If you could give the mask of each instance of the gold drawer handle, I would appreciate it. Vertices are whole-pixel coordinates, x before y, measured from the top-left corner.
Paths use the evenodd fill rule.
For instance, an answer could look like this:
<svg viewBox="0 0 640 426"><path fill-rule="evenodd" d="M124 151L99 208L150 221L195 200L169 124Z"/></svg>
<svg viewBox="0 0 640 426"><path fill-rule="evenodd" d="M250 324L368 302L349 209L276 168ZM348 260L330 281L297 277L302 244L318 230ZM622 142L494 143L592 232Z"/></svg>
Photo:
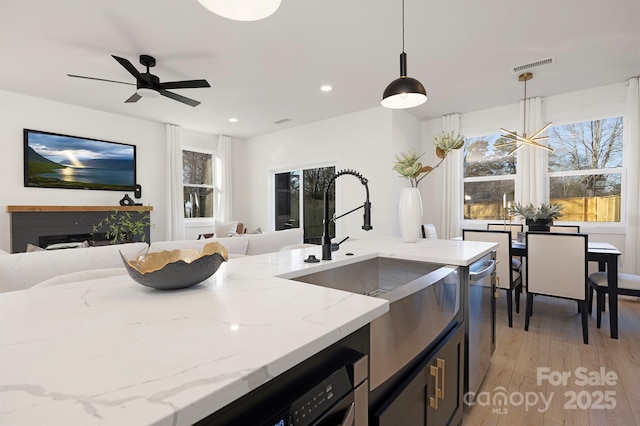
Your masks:
<svg viewBox="0 0 640 426"><path fill-rule="evenodd" d="M437 410L438 408L439 383L438 367L434 366L430 366L430 373L435 379L435 388L434 397L430 397L430 407Z"/></svg>
<svg viewBox="0 0 640 426"><path fill-rule="evenodd" d="M443 401L445 397L445 360L443 359L437 358L437 363L438 369L441 369L441 378L440 397Z"/></svg>

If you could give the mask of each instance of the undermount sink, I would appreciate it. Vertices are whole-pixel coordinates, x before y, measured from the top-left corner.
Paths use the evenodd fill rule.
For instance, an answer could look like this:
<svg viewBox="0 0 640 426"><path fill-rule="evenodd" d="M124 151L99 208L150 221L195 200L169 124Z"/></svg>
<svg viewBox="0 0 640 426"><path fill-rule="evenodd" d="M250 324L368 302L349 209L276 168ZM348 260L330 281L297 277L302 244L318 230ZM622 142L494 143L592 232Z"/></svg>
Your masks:
<svg viewBox="0 0 640 426"><path fill-rule="evenodd" d="M389 302L389 311L371 322L370 327L370 384L372 390L386 381L406 365L438 337L448 327L460 308L460 281L457 267L453 266L391 258L377 257L349 264L289 278L297 281L384 299Z"/></svg>

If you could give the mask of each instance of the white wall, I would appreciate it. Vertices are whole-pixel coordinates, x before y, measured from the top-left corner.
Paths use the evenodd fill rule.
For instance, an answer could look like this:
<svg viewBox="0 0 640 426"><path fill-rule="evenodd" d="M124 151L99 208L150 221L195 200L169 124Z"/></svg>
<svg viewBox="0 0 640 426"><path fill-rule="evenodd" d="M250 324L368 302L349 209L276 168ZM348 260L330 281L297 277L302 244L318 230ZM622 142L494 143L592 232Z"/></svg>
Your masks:
<svg viewBox="0 0 640 426"><path fill-rule="evenodd" d="M0 170L0 177L3 184L0 193L0 250L10 251L10 214L6 212L6 205L108 205L117 206L124 193L115 191L76 190L44 188L26 188L23 184L23 129L27 128L125 143L136 145L137 163L137 179L142 188L142 198L136 201L154 207L151 218L155 226L151 231L151 241L165 240L165 226L167 219L165 208L169 190L168 177L165 172L166 150L164 123L149 121L78 107L0 90L0 145L2 149L3 166ZM217 146L217 135L182 128L183 146L215 151ZM211 232L213 222L202 223L202 229L186 228L187 233Z"/></svg>
<svg viewBox="0 0 640 426"><path fill-rule="evenodd" d="M274 230L272 175L274 171L309 166L335 164L337 170L354 169L368 179L372 209L372 230L368 232L361 230L363 216L359 211L338 220L336 224L336 237L367 238L397 234L396 213L400 180L392 169L395 149L420 143L420 123L404 111L393 111L379 107L242 141L234 141L234 215L250 229L260 227L264 230ZM336 210L338 214L356 207L365 201L364 189L358 180L350 176L345 176L336 180Z"/></svg>
<svg viewBox="0 0 640 426"><path fill-rule="evenodd" d="M271 177L274 170L334 163L338 169L348 168L357 170L368 179L371 193L373 230L367 233L361 230L362 216L359 212L338 220L336 229L339 237L349 235L353 238L398 235L397 210L400 189L409 184L391 170L395 154L416 147L416 151L424 151L423 163L431 165L437 162L433 145L433 136L441 131L440 118L420 123L406 111L393 111L378 107L246 140L232 140L233 204L234 216L249 228L274 229ZM168 188L164 171L164 124L115 115L8 92L0 91L0 142L4 160L0 174L3 184L0 195L0 249L9 251L9 217L5 206L21 204L48 205L117 205L124 194L118 192L28 188L23 187L22 129L27 128L136 144L138 159L138 181L143 187L142 203L154 205L152 240L164 240L165 218L162 212ZM626 88L624 83L611 85L546 98L543 107L544 120L558 122L587 117L597 117L623 113ZM467 137L495 132L501 127L516 127L518 123L518 107L516 102L502 107L462 114L461 130ZM440 201L441 173L438 169L420 183L424 209L423 222L439 225L441 221ZM355 207L364 200L364 190L357 179L346 176L336 181L338 213ZM599 238L622 247L624 242L624 227L619 225L594 224L585 226L585 231L600 234ZM183 128L183 141L185 145L215 150L217 137Z"/></svg>

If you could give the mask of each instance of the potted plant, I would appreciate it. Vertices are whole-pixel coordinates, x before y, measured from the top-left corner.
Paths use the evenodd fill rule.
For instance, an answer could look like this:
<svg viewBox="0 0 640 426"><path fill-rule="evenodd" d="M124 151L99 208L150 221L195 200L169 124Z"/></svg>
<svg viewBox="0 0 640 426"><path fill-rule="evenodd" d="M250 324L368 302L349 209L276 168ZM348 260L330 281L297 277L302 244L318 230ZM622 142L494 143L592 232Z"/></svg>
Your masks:
<svg viewBox="0 0 640 426"><path fill-rule="evenodd" d="M553 223L553 220L557 219L562 215L561 210L565 207L557 203L551 204L542 203L537 208L531 203L524 205L520 203L514 203L509 209L509 214L512 215L524 218L529 230L536 231L549 231L550 227Z"/></svg>
<svg viewBox="0 0 640 426"><path fill-rule="evenodd" d="M399 209L400 230L403 241L408 242L416 242L419 238L422 220L422 202L418 187L419 182L423 179L440 165L445 159L450 151L456 149L460 149L464 143L464 136L453 133L442 133L434 137L434 144L436 148L436 155L441 160L434 166L425 166L419 161L424 153L419 155L412 151L396 155L396 159L393 168L400 176L409 180L411 188L403 188L400 196Z"/></svg>
<svg viewBox="0 0 640 426"><path fill-rule="evenodd" d="M119 211L116 207L112 213L96 224L92 226L92 233L105 232L105 238L111 242L111 244L116 244L137 241L146 242L146 229L153 226L150 221L150 212L141 210L137 211L138 215L135 218L131 211Z"/></svg>

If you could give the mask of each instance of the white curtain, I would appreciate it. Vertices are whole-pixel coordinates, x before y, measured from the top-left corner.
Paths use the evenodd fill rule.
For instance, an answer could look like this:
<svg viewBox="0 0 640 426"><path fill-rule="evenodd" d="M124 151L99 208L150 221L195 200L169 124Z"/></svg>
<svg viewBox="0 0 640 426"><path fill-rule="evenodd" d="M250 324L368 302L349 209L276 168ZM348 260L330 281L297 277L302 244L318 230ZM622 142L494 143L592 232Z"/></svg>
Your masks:
<svg viewBox="0 0 640 426"><path fill-rule="evenodd" d="M624 271L629 273L640 274L640 261L638 253L640 246L640 226L639 222L640 206L639 190L640 186L640 174L638 165L640 164L640 85L638 76L629 80L626 101L626 108L624 117L623 148L623 153L627 178L625 196L627 204L627 220L624 256Z"/></svg>
<svg viewBox="0 0 640 426"><path fill-rule="evenodd" d="M517 151L517 167L520 176L516 183L516 200L524 204L531 203L536 206L543 202L547 202L546 180L547 155L544 149L526 144ZM526 133L529 137L542 128L544 125L542 118L542 98L536 97L521 101L519 106L520 126L519 134ZM526 129L525 126L525 102L526 104ZM544 141L539 143L546 144Z"/></svg>
<svg viewBox="0 0 640 426"><path fill-rule="evenodd" d="M180 126L165 123L166 153L167 186L169 189L169 195L166 199L166 209L167 215L165 235L168 240L184 240L185 236L184 223L183 189L182 185L183 179L182 152L182 130Z"/></svg>
<svg viewBox="0 0 640 426"><path fill-rule="evenodd" d="M461 182L463 149L451 151L444 162L440 165L443 169L443 183L441 197L442 215L440 230L441 238L448 239L461 236L462 208L462 187ZM453 132L460 133L460 114L454 113L442 117L442 128L445 133Z"/></svg>
<svg viewBox="0 0 640 426"><path fill-rule="evenodd" d="M220 194L218 206L218 216L220 221L226 222L234 220L232 206L232 178L231 167L232 163L231 144L231 137L224 135L218 135L218 150L217 148L219 162L218 167L218 171Z"/></svg>

